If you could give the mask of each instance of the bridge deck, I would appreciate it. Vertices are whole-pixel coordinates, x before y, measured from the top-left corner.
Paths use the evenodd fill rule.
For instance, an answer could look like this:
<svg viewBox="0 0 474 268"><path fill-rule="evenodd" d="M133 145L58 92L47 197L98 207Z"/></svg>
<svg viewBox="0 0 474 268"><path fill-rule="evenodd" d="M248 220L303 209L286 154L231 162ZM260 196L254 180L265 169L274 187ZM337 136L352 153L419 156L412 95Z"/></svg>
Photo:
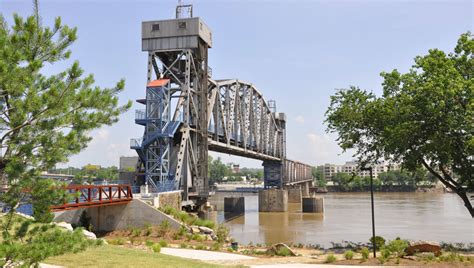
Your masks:
<svg viewBox="0 0 474 268"><path fill-rule="evenodd" d="M76 197L71 202L61 205L51 207L52 212L85 208L101 206L105 206L125 204L129 203L133 198L131 187L130 185L70 185L65 188L69 193Z"/></svg>

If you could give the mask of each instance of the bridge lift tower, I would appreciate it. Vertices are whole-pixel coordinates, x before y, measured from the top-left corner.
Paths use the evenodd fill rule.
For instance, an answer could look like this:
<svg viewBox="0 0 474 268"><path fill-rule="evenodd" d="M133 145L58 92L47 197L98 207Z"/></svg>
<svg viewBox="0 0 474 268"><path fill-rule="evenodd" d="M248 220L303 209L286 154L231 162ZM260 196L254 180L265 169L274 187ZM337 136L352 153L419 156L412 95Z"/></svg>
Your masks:
<svg viewBox="0 0 474 268"><path fill-rule="evenodd" d="M176 18L168 20L148 21L142 23L142 51L148 51L148 67L146 100L137 100L146 105L145 111L136 112L136 123L146 126L143 139L131 140L131 148L136 150L145 169L145 180L151 191L157 192L175 190L183 190L183 202L192 197L205 200L209 194L209 189L207 177L208 141L208 50L212 45L212 32L199 17L192 17L192 5L179 5L176 10ZM173 106L174 112L170 111Z"/></svg>

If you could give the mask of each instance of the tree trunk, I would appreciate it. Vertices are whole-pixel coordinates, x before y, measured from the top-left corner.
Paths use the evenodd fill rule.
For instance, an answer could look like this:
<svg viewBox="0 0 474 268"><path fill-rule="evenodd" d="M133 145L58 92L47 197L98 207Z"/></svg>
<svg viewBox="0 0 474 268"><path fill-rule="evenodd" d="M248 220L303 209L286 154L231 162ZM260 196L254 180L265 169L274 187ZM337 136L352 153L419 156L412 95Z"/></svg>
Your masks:
<svg viewBox="0 0 474 268"><path fill-rule="evenodd" d="M474 210L472 205L466 192L464 191L458 191L456 188L456 192L461 198L464 202L465 207L467 208L470 213L471 217L474 218Z"/></svg>

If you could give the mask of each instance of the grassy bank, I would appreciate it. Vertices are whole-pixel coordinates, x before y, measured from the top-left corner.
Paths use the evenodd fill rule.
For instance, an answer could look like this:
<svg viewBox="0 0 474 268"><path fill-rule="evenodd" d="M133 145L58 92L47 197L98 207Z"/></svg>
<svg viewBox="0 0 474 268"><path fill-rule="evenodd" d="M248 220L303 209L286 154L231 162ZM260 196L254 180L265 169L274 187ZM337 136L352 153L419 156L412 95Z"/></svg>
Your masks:
<svg viewBox="0 0 474 268"><path fill-rule="evenodd" d="M193 268L220 267L225 267L193 260L190 260L137 249L126 248L118 246L105 245L103 246L96 247L76 254L69 253L59 256L48 258L44 263L64 266L65 267L161 267L189 267Z"/></svg>

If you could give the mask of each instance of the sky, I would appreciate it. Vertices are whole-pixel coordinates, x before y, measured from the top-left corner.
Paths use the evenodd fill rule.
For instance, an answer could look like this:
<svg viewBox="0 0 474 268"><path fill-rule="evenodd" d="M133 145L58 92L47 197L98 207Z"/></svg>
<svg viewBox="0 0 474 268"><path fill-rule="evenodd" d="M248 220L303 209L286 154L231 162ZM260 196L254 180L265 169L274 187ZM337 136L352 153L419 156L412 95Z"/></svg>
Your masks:
<svg viewBox="0 0 474 268"><path fill-rule="evenodd" d="M211 1L195 0L182 2L193 4L194 16L201 17L213 31L213 46L209 52L209 61L214 79L237 78L254 84L263 94L267 100L276 100L277 111L287 113L287 158L315 165L330 163L343 163L352 159L351 152L343 153L337 144L335 135L326 132L324 114L336 89L347 88L352 85L381 94L381 81L380 72L396 69L402 72L408 71L416 55L424 55L432 48L452 51L460 34L474 29L474 11L473 2L469 0L426 1L387 0L318 1ZM125 91L119 95L121 103L145 97L147 54L141 51L141 21L174 18L175 7L178 1L140 1L42 0L39 7L43 24L52 26L55 17L60 16L64 24L78 28L78 40L71 46L72 54L71 59L52 66L45 66L43 73L54 74L71 65L75 59L87 73L93 73L99 87L112 87L121 77L126 80ZM93 139L87 148L60 165L80 167L89 163L105 166L118 165L119 157L136 155L135 151L129 149L129 140L143 135L143 127L134 124L134 110L142 107L135 101L132 109L120 116L119 123L90 132ZM14 0L0 0L0 12L11 24L13 12L25 17L32 13L32 1ZM234 162L249 167L261 167L260 161L213 153L213 157L221 157L224 162Z"/></svg>

